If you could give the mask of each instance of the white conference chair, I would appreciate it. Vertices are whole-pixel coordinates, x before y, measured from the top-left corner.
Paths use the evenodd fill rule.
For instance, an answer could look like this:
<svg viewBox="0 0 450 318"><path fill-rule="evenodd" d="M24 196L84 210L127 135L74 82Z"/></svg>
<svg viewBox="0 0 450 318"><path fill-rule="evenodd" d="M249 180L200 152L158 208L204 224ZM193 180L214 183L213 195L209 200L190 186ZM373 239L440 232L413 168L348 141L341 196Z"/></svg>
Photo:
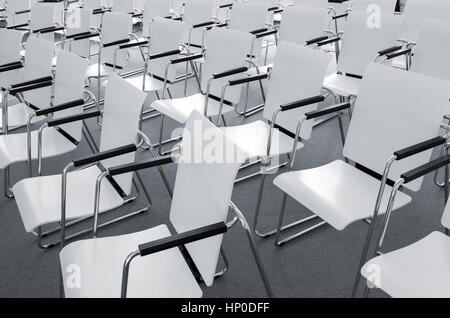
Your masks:
<svg viewBox="0 0 450 318"><path fill-rule="evenodd" d="M94 205L95 185L97 177L103 170L115 165L129 163L134 161L140 116L145 94L135 88L116 75L110 79L106 88L104 109L102 114L97 111L62 118L47 122L47 126L53 127L75 122L96 116L102 115L102 126L99 153L73 161L66 166L62 174L35 177L24 179L15 184L12 189L26 232L36 232L39 248L50 248L69 239L87 232L92 229L86 230L66 236L66 227L90 216ZM103 183L101 188L102 198L99 211L105 212L119 207L137 198L132 193L132 174L125 174ZM107 225L146 211L152 206L147 191L143 189L148 201L148 205L140 210L119 217L102 224ZM43 244L43 238L54 232L61 232L61 242ZM44 232L44 227L56 222L60 222L61 228Z"/></svg>
<svg viewBox="0 0 450 318"><path fill-rule="evenodd" d="M450 287L447 283L450 278L450 237L439 231L434 231L417 242L399 249L374 257L363 266L361 273L371 288L380 288L390 296L398 298L450 298ZM450 163L450 156L446 155L435 160L409 173L402 175L403 183L411 182L416 178L433 170L446 166ZM450 228L450 203L447 203L442 216L441 222L447 233ZM385 225L378 240L377 252L380 248L387 233L388 215L385 219ZM368 284L365 288L364 296L369 296ZM391 193L391 199L395 201L395 193Z"/></svg>
<svg viewBox="0 0 450 318"><path fill-rule="evenodd" d="M192 111L197 110L202 113L207 117L222 117L222 115L232 112L235 106L239 101L241 92L240 87L235 87L228 89L225 95L222 95L222 87L230 79L237 78L238 74L248 71L247 60L247 55L250 50L251 42L253 35L247 32L243 32L235 30L218 28L213 28L206 32L205 39L206 52L204 58L204 64L202 68L201 83L201 92L186 97L170 99L163 99L155 101L151 104L152 108L162 113L159 138L159 151L162 156L163 134L164 120L166 116L182 124L184 124ZM182 62L195 61L195 59L202 58L203 54L195 54L170 61L174 65Z"/></svg>
<svg viewBox="0 0 450 318"><path fill-rule="evenodd" d="M163 224L135 233L109 237L96 238L74 242L61 249L60 255L61 272L66 297L164 297L183 298L202 297L202 290L179 248L184 246L207 287L213 285L223 235L234 222L226 223L230 206L246 231L250 245L268 295L273 296L246 222L242 214L230 200L235 178L243 157L238 148L231 142L210 122L197 111L193 111L186 123L181 153L176 159L178 163L174 194L169 215L171 227L175 230L170 230L169 225ZM168 156L163 158L110 168L99 177L97 184L98 189L106 176L116 176L126 173L170 163L176 158ZM232 159L218 158L212 161L208 158L192 161L197 152L205 150L210 142L203 139L206 134L214 134L216 148L230 153ZM71 264L77 264L82 272L80 288L72 288L70 277ZM97 204L94 213L98 216L98 202L104 197L103 192L100 196L96 195Z"/></svg>
<svg viewBox="0 0 450 318"><path fill-rule="evenodd" d="M55 120L82 113L84 101L85 74L88 66L88 61L69 52L62 50L58 55L54 83L50 77L49 81L12 88L10 92L14 93L29 92L36 89L53 86L53 99L48 93L46 99L41 99L42 104L36 103L30 108L20 103L20 107L27 108L27 132L3 135L0 136L0 169L4 169L5 179L5 195L10 197L9 186L9 170L12 164L22 162L28 162L28 176L32 177L32 160L39 159L38 172L40 176L42 172L41 163L42 159L61 155L75 150L81 138L82 129L81 122L64 125L53 125L48 129L44 129L48 124L43 124L39 130L31 131L31 124L35 117L42 120L48 115L53 114L50 120Z"/></svg>
<svg viewBox="0 0 450 318"><path fill-rule="evenodd" d="M30 4L29 0L15 0L7 2L6 12L8 27L18 28L19 27L26 27L28 26L30 11Z"/></svg>
<svg viewBox="0 0 450 318"><path fill-rule="evenodd" d="M169 18L172 16L170 9L170 1L166 0L146 0L143 13L142 32L142 38L149 39L151 33L150 26L152 22L156 17Z"/></svg>
<svg viewBox="0 0 450 318"><path fill-rule="evenodd" d="M293 171L282 174L274 180L274 184L283 191L283 196L277 229L275 244L280 246L306 233L302 231L286 238L280 238L288 195L309 209L314 214L308 219L321 218L316 228L326 223L341 231L354 222L371 218L371 220L358 271L364 265L378 215L386 213L389 194L393 186L393 180L397 180L401 174L430 160L432 149L446 142L446 137L437 137L442 117L448 110L448 92L450 84L445 81L372 63L365 73L348 132L343 152L343 156L356 164L352 165L341 160L335 160L328 164L307 170ZM392 209L397 210L412 201L407 191L399 191ZM418 179L405 185L402 190L419 191L423 179ZM307 114L299 121L299 127L312 118L326 114L331 110ZM359 283L359 273L352 292L355 296Z"/></svg>

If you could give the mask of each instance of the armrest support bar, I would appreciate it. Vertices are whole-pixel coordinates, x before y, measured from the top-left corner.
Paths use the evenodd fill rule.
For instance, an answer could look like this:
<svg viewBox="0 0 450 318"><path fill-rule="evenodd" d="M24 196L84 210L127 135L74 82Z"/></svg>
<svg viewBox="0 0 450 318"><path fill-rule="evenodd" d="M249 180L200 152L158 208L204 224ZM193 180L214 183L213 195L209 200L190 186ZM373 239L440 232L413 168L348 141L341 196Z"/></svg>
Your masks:
<svg viewBox="0 0 450 318"><path fill-rule="evenodd" d="M152 159L147 161L128 164L118 166L110 168L108 170L110 176L114 176L127 173L145 169L159 166L172 163L174 162L173 157L170 155Z"/></svg>
<svg viewBox="0 0 450 318"><path fill-rule="evenodd" d="M101 115L101 111L93 111L95 112L84 113L77 115L69 116L52 120L48 121L47 123L48 127L51 127L65 124L82 120L94 117L97 117Z"/></svg>
<svg viewBox="0 0 450 318"><path fill-rule="evenodd" d="M220 73L213 74L213 79L217 79L233 75L238 74L244 72L246 72L248 69L248 67L242 66L244 67L240 67L222 72Z"/></svg>
<svg viewBox="0 0 450 318"><path fill-rule="evenodd" d="M93 37L95 37L99 36L99 33L98 32L92 33L89 32L89 33L82 35L74 37L74 41L76 41L86 39Z"/></svg>
<svg viewBox="0 0 450 318"><path fill-rule="evenodd" d="M333 16L332 19L335 20L348 17L349 15L348 11L347 13L345 13Z"/></svg>
<svg viewBox="0 0 450 318"><path fill-rule="evenodd" d="M223 221L218 223L212 224L207 226L181 233L165 238L139 245L138 248L141 256L144 256L156 253L165 250L197 241L218 235L227 232L227 226Z"/></svg>
<svg viewBox="0 0 450 318"><path fill-rule="evenodd" d="M134 152L138 149L137 148L135 144L131 144L124 146L105 151L73 161L73 163L74 167L78 167L86 165L104 160L129 153Z"/></svg>
<svg viewBox="0 0 450 318"><path fill-rule="evenodd" d="M260 80L265 79L268 77L268 74L257 74L259 75L255 75L246 77L240 79L232 80L229 81L229 86L233 86L251 82Z"/></svg>
<svg viewBox="0 0 450 318"><path fill-rule="evenodd" d="M318 96L315 96L297 101L292 102L281 105L280 108L282 112L290 110L309 105L314 104L321 102L325 100L325 96L321 95L316 95Z"/></svg>
<svg viewBox="0 0 450 318"><path fill-rule="evenodd" d="M414 169L402 174L400 178L404 179L404 183L407 183L415 180L431 172L449 164L450 164L450 155L445 155Z"/></svg>
<svg viewBox="0 0 450 318"><path fill-rule="evenodd" d="M118 45L124 44L130 42L130 39L126 38L127 39L123 39L119 40L106 43L105 43L102 45L104 48L113 46Z"/></svg>
<svg viewBox="0 0 450 318"><path fill-rule="evenodd" d="M351 104L349 103L342 103L323 109L314 111L306 113L305 114L307 120L323 116L329 114L334 113L350 108Z"/></svg>
<svg viewBox="0 0 450 318"><path fill-rule="evenodd" d="M433 138L432 138L423 142L410 146L398 151L394 152L395 157L396 155L396 160L401 160L433 148L442 145L446 142L445 138L441 136Z"/></svg>
<svg viewBox="0 0 450 318"><path fill-rule="evenodd" d="M79 106L84 104L84 100L82 99L77 99L79 100L75 100L50 107L43 109L38 110L35 112L37 116L41 116L60 111L74 107Z"/></svg>
<svg viewBox="0 0 450 318"><path fill-rule="evenodd" d="M209 22L205 22L197 24L192 25L192 28L195 28L193 29L197 28L210 26L214 24L216 24L216 22L212 21L207 21Z"/></svg>

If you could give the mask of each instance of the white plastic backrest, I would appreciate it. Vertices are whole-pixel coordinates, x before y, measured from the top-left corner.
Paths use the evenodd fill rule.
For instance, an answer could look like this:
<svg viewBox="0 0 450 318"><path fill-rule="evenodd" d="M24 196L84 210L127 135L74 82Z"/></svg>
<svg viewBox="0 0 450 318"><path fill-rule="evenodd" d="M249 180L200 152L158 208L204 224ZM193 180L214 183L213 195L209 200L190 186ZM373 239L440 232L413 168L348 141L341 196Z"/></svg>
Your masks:
<svg viewBox="0 0 450 318"><path fill-rule="evenodd" d="M387 161L396 151L437 136L441 121L444 114L448 113L449 101L450 82L416 73L395 69L391 67L374 63L370 63L364 75L347 135L344 151L344 156L382 175ZM430 160L431 151L427 151L411 157L404 159L393 164L389 176L390 180L397 180L402 173L426 163ZM420 188L423 177L405 185L415 192Z"/></svg>
<svg viewBox="0 0 450 318"><path fill-rule="evenodd" d="M86 9L78 8L74 8L70 10L70 14L68 14L66 22L67 27L66 30L66 35L78 34L84 32L90 31L90 16L92 11Z"/></svg>
<svg viewBox="0 0 450 318"><path fill-rule="evenodd" d="M83 3L83 5L84 9L89 10L92 12L94 9L98 9L102 7L102 0L84 0Z"/></svg>
<svg viewBox="0 0 450 318"><path fill-rule="evenodd" d="M361 11L375 13L380 13L378 12L386 13L390 13L390 14L394 13L397 0L352 0L350 4L352 11Z"/></svg>
<svg viewBox="0 0 450 318"><path fill-rule="evenodd" d="M107 43L124 39L128 39L131 32L132 26L132 16L128 14L115 12L106 12L103 17L102 31L101 33L102 43Z"/></svg>
<svg viewBox="0 0 450 318"><path fill-rule="evenodd" d="M191 29L191 26L197 24L212 21L212 15L214 7L214 0L187 0L184 9L183 21L185 22L185 29L183 33L183 41L187 43L189 40L189 32ZM191 31L191 44L200 45L202 44L202 37L204 28L198 28Z"/></svg>
<svg viewBox="0 0 450 318"><path fill-rule="evenodd" d="M250 33L241 31L219 28L214 28L206 32L205 39L205 44L206 48L205 59L201 80L202 91L206 93L207 84L208 80L215 74L245 66L247 65L247 55L250 51L251 41L253 37ZM223 85L232 79L246 76L243 74L238 74L211 81L210 94L220 98ZM224 99L234 104L239 103L240 97L241 87L238 85L227 89Z"/></svg>
<svg viewBox="0 0 450 318"><path fill-rule="evenodd" d="M317 8L327 8L329 7L328 0L293 0L294 7L295 6L301 6Z"/></svg>
<svg viewBox="0 0 450 318"><path fill-rule="evenodd" d="M165 17L170 16L170 2L167 0L147 0L144 7L143 24L143 36L148 37L150 34L150 27L152 20L156 17Z"/></svg>
<svg viewBox="0 0 450 318"><path fill-rule="evenodd" d="M44 28L51 27L55 25L55 6L50 3L40 3L31 7L30 18L30 28L32 31Z"/></svg>
<svg viewBox="0 0 450 318"><path fill-rule="evenodd" d="M319 8L295 6L291 6L284 9L281 24L279 30L279 41L286 41L302 45L308 40L321 36L324 32L329 21L328 18L328 10L324 8Z"/></svg>
<svg viewBox="0 0 450 318"><path fill-rule="evenodd" d="M448 200L443 213L441 221L442 224L445 228L450 229L450 203Z"/></svg>
<svg viewBox="0 0 450 318"><path fill-rule="evenodd" d="M229 28L237 30L250 32L259 29L266 27L265 23L268 6L264 4L254 3L234 3L230 13L230 18L228 24Z"/></svg>
<svg viewBox="0 0 450 318"><path fill-rule="evenodd" d="M112 9L113 12L128 13L130 13L134 11L134 7L133 0L114 0L114 3Z"/></svg>
<svg viewBox="0 0 450 318"><path fill-rule="evenodd" d="M22 42L23 33L19 31L6 29L2 28L4 29L0 29L0 42L3 45L0 45L0 65L2 65L14 62L20 61L20 53L22 49L21 40Z"/></svg>
<svg viewBox="0 0 450 318"><path fill-rule="evenodd" d="M16 12L21 12L30 9L30 4L29 0L11 0L13 1L8 1L6 10L7 10L6 14L7 12L8 25L16 25L26 23L28 23L29 15L29 13L16 14Z"/></svg>
<svg viewBox="0 0 450 318"><path fill-rule="evenodd" d="M234 184L235 177L244 157L234 144L227 139L222 132L198 112L194 111L190 116L185 126L182 145L182 154L178 166L170 214L170 220L177 232L181 233L219 222L226 222L229 204ZM207 286L211 286L213 282L223 235L219 235L185 245Z"/></svg>
<svg viewBox="0 0 450 318"><path fill-rule="evenodd" d="M408 0L403 14L404 18L403 24L399 34L399 39L405 40L409 42L417 42L417 38L419 33L421 24L424 19L429 19L450 20L450 1L446 0Z"/></svg>
<svg viewBox="0 0 450 318"><path fill-rule="evenodd" d="M450 80L450 61L449 57L450 53L450 21L434 20L426 19L422 24L416 47L415 46L413 61L411 68L412 71L448 80Z"/></svg>
<svg viewBox="0 0 450 318"><path fill-rule="evenodd" d="M101 132L100 151L104 151L134 143L136 143L142 106L146 98L146 94L115 74L112 74L109 78L105 91L105 103L103 115L103 124ZM131 153L102 161L102 164L106 167L116 166L133 162L135 157L135 153ZM125 174L114 178L126 194L131 193L132 178L132 174Z"/></svg>
<svg viewBox="0 0 450 318"><path fill-rule="evenodd" d="M79 99L83 99L84 95L85 77L89 62L88 60L77 55L61 49L57 57L55 77L53 105L58 105ZM81 140L82 130L82 121L61 125L61 128L71 136L77 140ZM59 118L78 114L83 112L83 105L54 113L54 118Z"/></svg>
<svg viewBox="0 0 450 318"><path fill-rule="evenodd" d="M278 47L273 66L263 114L264 118L271 121L273 113L283 104L300 100L321 94L323 79L331 59L331 56L323 52L288 42L280 42ZM276 124L295 134L297 124L306 112L316 110L318 105L314 104L296 109L287 111L284 113L279 113L276 120ZM303 125L300 135L302 139L309 139L313 125L312 121L306 121Z"/></svg>
<svg viewBox="0 0 450 318"><path fill-rule="evenodd" d="M151 25L151 30L150 47L149 51L150 55L158 54L170 51L177 50L181 39L181 35L184 27L184 22L173 20L160 17L156 17ZM164 79L166 67L170 60L175 58L177 56L170 56L156 59L148 61L148 72ZM175 78L177 69L174 67L169 67L167 79L172 82Z"/></svg>
<svg viewBox="0 0 450 318"><path fill-rule="evenodd" d="M368 64L376 59L378 52L384 48L388 48L393 46L398 45L397 36L401 24L402 18L400 15L388 14L381 14L380 23L379 27L370 27L367 22L371 13L361 12L352 12L349 16L342 39L341 53L339 57L337 68L339 72L362 76Z"/></svg>

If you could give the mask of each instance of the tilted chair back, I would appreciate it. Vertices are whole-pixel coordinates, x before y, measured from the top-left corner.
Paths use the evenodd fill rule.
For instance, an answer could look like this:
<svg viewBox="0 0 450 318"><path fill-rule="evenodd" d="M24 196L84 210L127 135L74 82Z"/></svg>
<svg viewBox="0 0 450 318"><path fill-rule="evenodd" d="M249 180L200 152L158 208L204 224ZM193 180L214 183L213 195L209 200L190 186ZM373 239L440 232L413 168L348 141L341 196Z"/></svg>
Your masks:
<svg viewBox="0 0 450 318"><path fill-rule="evenodd" d="M450 20L450 1L444 0L429 0L425 1L421 0L408 0L405 10L403 14L404 18L403 23L398 38L401 40L411 43L417 42L417 38L419 33L421 24L424 19L429 19Z"/></svg>
<svg viewBox="0 0 450 318"><path fill-rule="evenodd" d="M105 92L105 106L103 116L100 145L100 152L116 148L125 145L136 143L137 139L137 134L142 106L147 95L116 75L112 74L108 82ZM102 161L104 167L110 167L133 162L135 158L135 152ZM116 181L127 195L131 193L132 179L132 173L115 177Z"/></svg>
<svg viewBox="0 0 450 318"><path fill-rule="evenodd" d="M283 104L316 96L321 94L322 83L327 68L330 62L331 56L323 52L288 42L280 42L277 51L271 75L270 84L267 94L263 115L265 119L272 121L272 117L275 111ZM278 114L275 124L295 134L296 128L298 122L305 112L312 111L317 109L317 104L296 108L287 112ZM309 139L313 125L307 121L303 125L300 134L301 139Z"/></svg>
<svg viewBox="0 0 450 318"><path fill-rule="evenodd" d="M439 78L450 80L450 61L448 57L450 53L450 21L426 19L422 24L416 47L415 46L412 65L410 70L416 72Z"/></svg>
<svg viewBox="0 0 450 318"><path fill-rule="evenodd" d="M362 11L370 13L371 12L376 13L380 12L387 13L394 13L397 0L376 0L378 1L370 0L352 0L350 6L351 10L354 11Z"/></svg>
<svg viewBox="0 0 450 318"><path fill-rule="evenodd" d="M396 39L401 22L401 17L393 14L382 14L379 27L370 27L367 22L368 16L367 12L352 12L349 16L342 39L342 45L337 66L337 71L343 74L362 76L368 64L376 59L378 53L381 49L391 47L397 45Z"/></svg>
<svg viewBox="0 0 450 318"><path fill-rule="evenodd" d="M212 21L212 17L214 6L214 1L208 0L187 0L185 3L183 19L185 23L185 28L183 36L183 42L188 43L189 41L189 35L190 33L190 43L198 46L202 44L203 30L205 29L201 28L191 29L192 26L198 24L207 22Z"/></svg>
<svg viewBox="0 0 450 318"><path fill-rule="evenodd" d="M206 53L205 54L205 61L202 72L201 83L202 91L206 93L207 84L210 78L215 74L245 66L246 66L247 55L250 50L252 37L254 36L249 33L235 30L218 28L214 28L206 33L205 40ZM230 76L212 81L210 88L210 95L221 97L222 88L229 80L243 76L238 74L234 76ZM226 92L224 99L234 104L238 104L240 97L240 87L230 87Z"/></svg>
<svg viewBox="0 0 450 318"><path fill-rule="evenodd" d="M365 74L351 120L344 148L344 156L357 163L381 175L388 160L395 151L437 136L440 123L444 114L448 113L449 109L448 105L450 86L450 82L445 81L420 74L391 68L387 66L371 63ZM388 177L392 180L397 180L401 174L414 168L426 163L430 160L431 150L429 150L397 162L392 167ZM404 185L415 192L420 188L423 178Z"/></svg>
<svg viewBox="0 0 450 318"><path fill-rule="evenodd" d="M7 43L7 45L0 45L0 65L4 65L20 61L20 53L22 49L22 45L21 44L23 35L20 31L4 29L0 29L0 43ZM6 87L13 81L17 81L18 70L14 70L7 72L0 72L0 86Z"/></svg>
<svg viewBox="0 0 450 318"><path fill-rule="evenodd" d="M147 0L144 7L143 22L143 30L142 32L144 37L150 36L151 23L155 17L166 17L170 16L170 2L166 0Z"/></svg>
<svg viewBox="0 0 450 318"><path fill-rule="evenodd" d="M183 22L160 17L156 17L151 25L152 35L149 44L149 56L172 51L178 50L184 25ZM157 77L164 80L167 64L175 57L171 56L160 58L154 60L150 59L148 63L148 72ZM168 81L173 82L175 79L177 69L174 67L169 67L167 77Z"/></svg>
<svg viewBox="0 0 450 318"><path fill-rule="evenodd" d="M279 30L278 41L286 41L302 45L305 45L305 42L314 38L321 36L325 30L329 22L328 15L328 10L324 8L318 8L298 6L291 6L284 9L283 16Z"/></svg>
<svg viewBox="0 0 450 318"><path fill-rule="evenodd" d="M226 138L222 132L198 112L194 111L190 116L185 126L176 178L172 203L170 213L170 220L178 233L184 232L219 222L226 222L227 218L229 205L236 175L244 157L238 148ZM207 286L212 285L217 265L222 239L222 234L213 237L186 245L188 251Z"/></svg>
<svg viewBox="0 0 450 318"><path fill-rule="evenodd" d="M66 21L66 36L85 33L91 31L90 26L90 19L92 11L82 8L75 8L71 10L71 15L68 15ZM85 40L70 41L65 47L65 48L83 57L88 57L89 53L90 39L83 39Z"/></svg>
<svg viewBox="0 0 450 318"><path fill-rule="evenodd" d="M53 65L52 63L55 47L54 43L46 40L33 37L30 37L25 45L25 65L21 77L20 82L31 80L48 76L52 76L52 69ZM50 86L36 90L24 92L23 95L26 101L39 107L39 105L50 105L51 90Z"/></svg>
<svg viewBox="0 0 450 318"><path fill-rule="evenodd" d="M64 50L61 50L57 57L57 61L55 75L54 94L53 105L58 105L76 100L83 99L84 95L85 77L87 69L89 64L88 60L79 56ZM80 141L82 136L82 122L80 121L59 126L64 131L77 141ZM80 106L71 108L54 113L53 118L60 118L78 114L83 112L83 107L81 104Z"/></svg>

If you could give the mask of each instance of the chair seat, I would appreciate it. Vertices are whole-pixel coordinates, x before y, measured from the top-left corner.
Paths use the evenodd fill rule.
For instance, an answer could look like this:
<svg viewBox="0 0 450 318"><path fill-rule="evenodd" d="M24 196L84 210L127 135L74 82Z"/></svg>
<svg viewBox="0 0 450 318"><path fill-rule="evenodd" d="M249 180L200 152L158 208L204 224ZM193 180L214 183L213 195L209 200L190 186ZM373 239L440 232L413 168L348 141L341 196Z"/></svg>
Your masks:
<svg viewBox="0 0 450 318"><path fill-rule="evenodd" d="M96 63L89 66L86 73L86 77L98 77L98 63ZM110 75L113 74L113 67L107 66L102 63L100 66L100 77L105 77Z"/></svg>
<svg viewBox="0 0 450 318"><path fill-rule="evenodd" d="M8 127L10 128L27 125L28 117L35 112L23 103L19 103L8 107ZM45 119L45 116L41 116L37 117L33 117L31 123L35 123L44 119ZM0 127L3 127L3 114L4 113L0 112Z"/></svg>
<svg viewBox="0 0 450 318"><path fill-rule="evenodd" d="M160 80L150 76L149 74L146 74L145 79L145 92L156 91L162 90L164 87L164 82ZM125 78L126 81L137 88L141 90L143 89L143 78L142 74L137 76ZM170 84L167 84L166 87L170 89Z"/></svg>
<svg viewBox="0 0 450 318"><path fill-rule="evenodd" d="M0 168L2 169L16 162L24 162L28 160L28 155L27 151L28 147L27 142L27 133L15 133L17 134L0 135ZM42 157L46 158L64 154L76 149L76 145L70 141L55 129L51 127L43 129L42 140L43 147L42 148ZM38 130L36 130L31 132L31 153L32 159L37 159Z"/></svg>
<svg viewBox="0 0 450 318"><path fill-rule="evenodd" d="M450 238L444 234L436 231L415 243L400 249L375 257L364 265L361 271L362 275L374 283L376 287L380 288L393 297L412 298L450 298Z"/></svg>
<svg viewBox="0 0 450 318"><path fill-rule="evenodd" d="M372 217L380 184L380 181L341 160L337 160L328 164L315 168L284 173L274 179L274 184L293 198L338 230L344 230L350 223ZM394 210L407 204L411 201L410 197L402 192L398 192L394 205ZM386 185L379 213L384 214L392 187Z"/></svg>
<svg viewBox="0 0 450 318"><path fill-rule="evenodd" d="M151 108L152 108L173 119L180 123L185 123L187 119L190 115L192 111L196 110L203 114L204 113L205 99L205 95L199 93L186 97L171 99L159 100L155 101L151 104ZM208 103L208 109L207 116L218 116L220 107L220 102L213 99L209 98ZM234 109L233 107L223 104L222 115L233 111Z"/></svg>
<svg viewBox="0 0 450 318"><path fill-rule="evenodd" d="M325 77L323 85L326 88L331 90L335 93L340 96L347 97L350 95L357 95L359 91L361 83L361 79L334 73Z"/></svg>
<svg viewBox="0 0 450 318"><path fill-rule="evenodd" d="M267 152L267 144L269 135L270 127L266 122L259 120L251 123L238 126L221 127L227 138L238 146L246 155L246 159L257 159L266 156ZM293 139L275 128L272 138L271 150L270 155L272 156L276 156L288 153L292 151L293 143ZM303 144L299 142L296 150L303 148Z"/></svg>
<svg viewBox="0 0 450 318"><path fill-rule="evenodd" d="M170 236L170 232L166 225L160 225L143 231L125 235L77 241L64 247L60 253L61 267L65 282L70 274L66 270L73 264L78 264L81 276L81 288L69 288L65 283L65 297L105 298L120 298L121 290L122 270L125 259L132 252L138 250L138 245ZM127 297L142 298L153 298L166 297L177 298L202 297L202 291L191 272L178 248L174 248L154 254L143 257L138 256L131 262L128 282Z"/></svg>
<svg viewBox="0 0 450 318"><path fill-rule="evenodd" d="M50 223L60 221L61 217L61 191L62 175L51 175L24 179L15 184L12 189L16 200L23 223L27 232L30 232L41 225ZM67 187L66 216L68 220L93 214L96 179L102 171L96 166L91 166L84 169L71 172L68 174ZM100 212L102 212L113 209L122 205L124 201L108 181L104 180L102 184L100 199Z"/></svg>

